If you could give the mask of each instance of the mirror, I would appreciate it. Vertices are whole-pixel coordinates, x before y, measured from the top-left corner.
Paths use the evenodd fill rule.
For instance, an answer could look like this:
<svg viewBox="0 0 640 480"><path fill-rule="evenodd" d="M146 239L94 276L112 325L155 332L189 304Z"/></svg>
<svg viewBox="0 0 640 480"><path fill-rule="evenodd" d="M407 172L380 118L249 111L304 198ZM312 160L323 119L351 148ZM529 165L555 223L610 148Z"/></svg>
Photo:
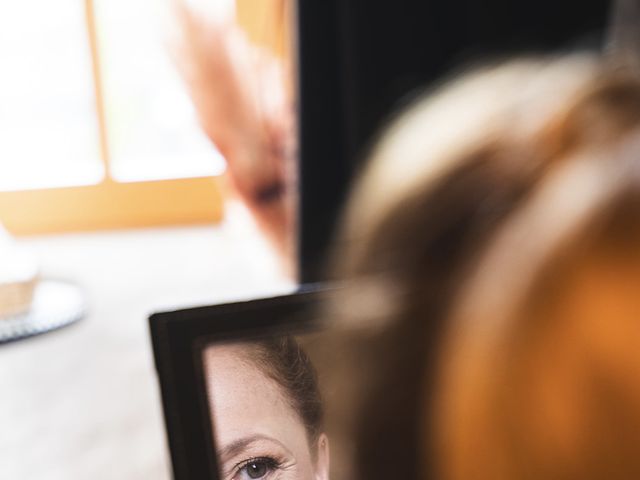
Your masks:
<svg viewBox="0 0 640 480"><path fill-rule="evenodd" d="M295 335L280 332L228 341L210 341L202 350L203 373L214 446L220 480L268 479L273 478L296 480L322 480L347 478L347 459L349 454L345 422L339 419L340 414L335 407L342 399L331 374L338 354L332 346L332 335L327 330Z"/></svg>
<svg viewBox="0 0 640 480"><path fill-rule="evenodd" d="M331 440L325 417L323 379L317 367L318 355L318 335L295 336L291 335L279 335L225 343L212 343L203 350L204 371L217 459L222 480L276 478L296 480L325 480L329 479Z"/></svg>
<svg viewBox="0 0 640 480"><path fill-rule="evenodd" d="M343 372L348 348L336 347L336 333L323 328L321 308L330 289L317 284L298 292L282 296L154 314L149 318L175 480L196 478L240 480L266 478L332 480L349 478L346 459L351 458L347 427L349 423L345 399L354 400L356 389L335 382L335 372Z"/></svg>

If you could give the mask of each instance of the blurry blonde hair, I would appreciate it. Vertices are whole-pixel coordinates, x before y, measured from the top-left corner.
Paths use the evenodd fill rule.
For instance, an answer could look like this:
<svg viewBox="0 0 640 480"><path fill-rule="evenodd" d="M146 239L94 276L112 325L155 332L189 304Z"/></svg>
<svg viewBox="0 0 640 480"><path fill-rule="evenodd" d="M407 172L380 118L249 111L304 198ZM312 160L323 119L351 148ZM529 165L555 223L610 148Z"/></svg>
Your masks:
<svg viewBox="0 0 640 480"><path fill-rule="evenodd" d="M517 209L496 232L490 244L475 261L453 307L442 352L433 412L434 438L442 479L623 479L640 478L640 350L636 342L640 339L640 108L640 83L635 79L610 73L592 81L555 126L549 132L558 139L557 153L547 160L548 169Z"/></svg>
<svg viewBox="0 0 640 480"><path fill-rule="evenodd" d="M332 299L327 316L333 318L344 346L336 386L343 394L339 407L345 420L345 435L354 438L352 470L355 478L427 478L435 470L450 479L528 478L526 471L511 471L503 477L480 471L493 461L482 448L494 426L484 423L484 407L499 416L491 403L493 383L480 381L482 388L475 390L466 381L475 379L476 369L491 378L493 365L515 359L494 356L475 332L499 321L493 316L512 311L512 303L521 304L541 266L551 257L538 241L538 236L554 248L565 239L564 230L573 232L596 221L596 214L635 168L621 146L640 123L640 84L636 77L587 53L553 58L529 58L479 70L448 84L401 115L383 134L350 201L335 252L333 270L346 286ZM514 265L508 252L521 253L531 267ZM509 462L509 455L501 456L503 444L495 443L496 460ZM475 396L483 393L487 402L475 408ZM492 270L495 263L505 267L504 275ZM467 347L486 356L467 356ZM484 371L478 363L491 358ZM488 303L488 287L496 303Z"/></svg>

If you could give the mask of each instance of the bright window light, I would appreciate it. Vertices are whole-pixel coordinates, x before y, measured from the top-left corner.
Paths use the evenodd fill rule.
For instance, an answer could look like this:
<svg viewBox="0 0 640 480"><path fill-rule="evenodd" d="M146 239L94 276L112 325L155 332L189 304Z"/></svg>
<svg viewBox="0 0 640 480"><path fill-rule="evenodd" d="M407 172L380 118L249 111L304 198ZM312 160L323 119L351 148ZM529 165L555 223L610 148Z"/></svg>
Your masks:
<svg viewBox="0 0 640 480"><path fill-rule="evenodd" d="M5 191L92 184L102 180L104 170L100 155L94 88L84 4L77 0L0 1L0 58L3 62L0 77L0 189Z"/></svg>
<svg viewBox="0 0 640 480"><path fill-rule="evenodd" d="M170 48L166 25L170 0L95 0L95 6L99 51L103 81L111 175L115 180L124 182L219 175L225 170L224 160L202 131L182 80L170 56Z"/></svg>

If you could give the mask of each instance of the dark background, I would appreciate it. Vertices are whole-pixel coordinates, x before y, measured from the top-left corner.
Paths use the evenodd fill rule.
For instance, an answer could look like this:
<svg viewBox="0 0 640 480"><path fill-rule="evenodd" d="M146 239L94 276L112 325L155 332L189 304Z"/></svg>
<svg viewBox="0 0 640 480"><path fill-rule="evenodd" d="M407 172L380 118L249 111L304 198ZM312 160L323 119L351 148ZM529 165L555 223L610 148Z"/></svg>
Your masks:
<svg viewBox="0 0 640 480"><path fill-rule="evenodd" d="M300 167L299 252L300 282L305 283L324 279L325 256L349 185L376 133L387 118L415 94L455 69L484 58L503 58L516 53L536 53L559 49L584 48L600 48L609 14L609 1L599 0L438 0L298 0L299 89L300 101Z"/></svg>

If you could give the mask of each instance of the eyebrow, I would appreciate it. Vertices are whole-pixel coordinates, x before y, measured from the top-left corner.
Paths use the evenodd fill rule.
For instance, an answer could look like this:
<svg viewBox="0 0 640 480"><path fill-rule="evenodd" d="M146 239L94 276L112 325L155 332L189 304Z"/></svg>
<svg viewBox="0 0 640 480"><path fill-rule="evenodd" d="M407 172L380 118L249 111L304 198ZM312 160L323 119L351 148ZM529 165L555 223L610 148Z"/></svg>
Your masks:
<svg viewBox="0 0 640 480"><path fill-rule="evenodd" d="M242 452L249 446L254 443L261 440L265 440L273 442L277 444L289 454L291 455L291 451L287 448L278 440L269 436L261 434L255 434L238 439L221 448L219 454L219 458L222 463Z"/></svg>

